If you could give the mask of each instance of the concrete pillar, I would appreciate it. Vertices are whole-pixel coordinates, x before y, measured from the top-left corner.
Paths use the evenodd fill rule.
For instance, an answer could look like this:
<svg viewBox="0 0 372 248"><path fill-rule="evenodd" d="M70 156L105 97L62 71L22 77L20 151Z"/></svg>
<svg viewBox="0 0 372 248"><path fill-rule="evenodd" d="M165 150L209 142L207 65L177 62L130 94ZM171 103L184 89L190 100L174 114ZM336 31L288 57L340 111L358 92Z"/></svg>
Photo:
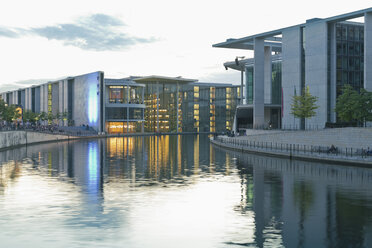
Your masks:
<svg viewBox="0 0 372 248"><path fill-rule="evenodd" d="M255 38L254 43L254 75L253 86L254 90L253 99L253 129L259 129L264 127L264 70L264 39Z"/></svg>
<svg viewBox="0 0 372 248"><path fill-rule="evenodd" d="M59 81L58 84L59 96L58 101L59 99L58 108L59 113L63 113L64 97L63 85L64 81Z"/></svg>
<svg viewBox="0 0 372 248"><path fill-rule="evenodd" d="M243 93L244 89L244 80L245 66L244 69L241 70L241 81L240 96L240 104L244 104L244 97Z"/></svg>
<svg viewBox="0 0 372 248"><path fill-rule="evenodd" d="M42 84L40 87L40 113L44 111L44 104L43 106L44 102L44 88L43 90L44 86Z"/></svg>
<svg viewBox="0 0 372 248"><path fill-rule="evenodd" d="M272 52L272 48L267 46L264 49L264 96L264 102L270 104L272 103L271 91L272 91L272 60L271 56Z"/></svg>
<svg viewBox="0 0 372 248"><path fill-rule="evenodd" d="M26 110L30 109L29 104L29 90L31 89L27 88L25 90L25 104L24 109Z"/></svg>
<svg viewBox="0 0 372 248"><path fill-rule="evenodd" d="M305 60L305 79L306 87L309 87L310 94L317 97L316 105L320 107L315 110L316 114L315 116L306 120L306 127L324 128L327 121L328 101L328 81L328 24L325 22L314 22L312 23L308 23L306 27Z"/></svg>
<svg viewBox="0 0 372 248"><path fill-rule="evenodd" d="M365 13L364 38L364 88L368 91L372 91L372 12Z"/></svg>
<svg viewBox="0 0 372 248"><path fill-rule="evenodd" d="M159 98L159 84L157 81L156 86L156 101L157 111L156 113L157 117L156 115L157 128L156 132L159 132L159 103L160 105Z"/></svg>
<svg viewBox="0 0 372 248"><path fill-rule="evenodd" d="M328 111L330 112L329 121L332 122L336 122L336 114L334 110L336 106L336 84L337 80L336 71L336 61L337 57L336 52L336 32L335 23L330 23L328 27L328 31L330 35L330 84L328 90L331 91L327 94L330 98L330 105Z"/></svg>
<svg viewBox="0 0 372 248"><path fill-rule="evenodd" d="M177 108L176 106L177 123L176 127L177 127L176 131L178 134L179 130L179 105L178 107L179 103L179 85L177 82L177 89L176 100L176 104Z"/></svg>
<svg viewBox="0 0 372 248"><path fill-rule="evenodd" d="M291 113L291 109L292 99L294 95L295 89L297 96L301 91L301 52L302 48L301 39L301 31L300 27L294 27L283 30L282 37L282 79L283 101L283 106L282 129L292 129L296 126L299 127L299 119L294 117Z"/></svg>
<svg viewBox="0 0 372 248"><path fill-rule="evenodd" d="M13 96L13 100L14 98L13 103L17 105L18 103L18 91L14 91Z"/></svg>
<svg viewBox="0 0 372 248"><path fill-rule="evenodd" d="M28 88L28 110L31 110L32 108L32 92L31 88Z"/></svg>
<svg viewBox="0 0 372 248"><path fill-rule="evenodd" d="M129 107L127 107L127 117L126 115L127 123L127 133L129 133ZM129 85L126 87L128 87L128 91L127 96L128 103L131 102L130 95L130 91L131 89Z"/></svg>

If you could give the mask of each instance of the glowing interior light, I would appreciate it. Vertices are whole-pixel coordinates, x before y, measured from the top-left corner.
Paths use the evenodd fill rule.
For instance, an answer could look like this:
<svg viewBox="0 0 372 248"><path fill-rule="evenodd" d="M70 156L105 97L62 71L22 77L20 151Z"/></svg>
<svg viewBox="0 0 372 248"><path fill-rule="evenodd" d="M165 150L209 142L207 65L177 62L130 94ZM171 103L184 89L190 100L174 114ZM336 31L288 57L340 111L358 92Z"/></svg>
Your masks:
<svg viewBox="0 0 372 248"><path fill-rule="evenodd" d="M98 117L98 100L99 94L97 94L97 87L95 83L91 82L89 85L88 96L88 115L89 125L93 126L97 123Z"/></svg>

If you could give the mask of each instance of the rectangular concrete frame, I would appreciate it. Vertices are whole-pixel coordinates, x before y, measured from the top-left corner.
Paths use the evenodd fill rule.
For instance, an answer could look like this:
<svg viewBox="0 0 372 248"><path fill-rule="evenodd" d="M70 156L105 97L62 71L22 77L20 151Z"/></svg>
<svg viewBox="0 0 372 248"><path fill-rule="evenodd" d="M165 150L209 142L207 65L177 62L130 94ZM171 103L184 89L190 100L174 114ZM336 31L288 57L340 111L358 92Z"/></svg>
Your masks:
<svg viewBox="0 0 372 248"><path fill-rule="evenodd" d="M296 94L299 94L301 89L301 49L302 51L301 42L301 31L300 27L294 27L283 30L282 36L283 40L282 45L282 74L283 104L283 108L282 129L293 129L294 127L298 128L300 124L300 120L294 117L291 113L291 109L292 99L296 89Z"/></svg>
<svg viewBox="0 0 372 248"><path fill-rule="evenodd" d="M257 38L254 40L254 69L253 92L254 90L253 99L253 104L254 108L253 115L253 129L259 129L264 127L264 70L264 40Z"/></svg>
<svg viewBox="0 0 372 248"><path fill-rule="evenodd" d="M316 105L320 107L316 111L316 115L310 119L306 119L306 128L324 128L327 121L327 72L328 64L327 66L328 50L328 35L327 37L328 26L327 22L316 22L314 23L310 23L306 25L306 36L305 51L306 49L305 58L306 62L305 67L305 87L309 87L311 95L316 96L317 100Z"/></svg>

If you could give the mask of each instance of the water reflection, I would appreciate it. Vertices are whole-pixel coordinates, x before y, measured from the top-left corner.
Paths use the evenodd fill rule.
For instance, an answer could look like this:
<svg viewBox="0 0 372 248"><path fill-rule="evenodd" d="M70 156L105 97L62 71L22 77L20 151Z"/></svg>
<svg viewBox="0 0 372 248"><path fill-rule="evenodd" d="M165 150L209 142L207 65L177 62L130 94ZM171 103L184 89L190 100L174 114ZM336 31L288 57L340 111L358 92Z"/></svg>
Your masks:
<svg viewBox="0 0 372 248"><path fill-rule="evenodd" d="M237 164L240 169L242 182L242 192L241 214L253 209L255 221L255 244L259 247L273 246L298 247L372 247L372 190L372 169L339 166L283 159L231 153L237 158Z"/></svg>
<svg viewBox="0 0 372 248"><path fill-rule="evenodd" d="M230 152L211 146L207 136L189 136L126 137L69 142L31 146L0 153L0 231L1 247L21 247L25 244L34 247L85 247L89 246L114 247L170 247L356 247L372 247L372 169L321 164Z"/></svg>

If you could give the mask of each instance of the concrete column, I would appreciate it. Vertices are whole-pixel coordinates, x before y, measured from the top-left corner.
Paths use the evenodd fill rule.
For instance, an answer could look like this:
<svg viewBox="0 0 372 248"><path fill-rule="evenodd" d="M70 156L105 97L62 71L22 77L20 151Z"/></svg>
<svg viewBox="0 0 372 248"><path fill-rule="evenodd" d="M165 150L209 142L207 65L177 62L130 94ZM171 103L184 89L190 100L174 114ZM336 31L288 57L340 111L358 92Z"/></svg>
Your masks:
<svg viewBox="0 0 372 248"><path fill-rule="evenodd" d="M31 110L32 108L32 92L31 88L28 88L28 101L27 99L28 103L28 108L26 109Z"/></svg>
<svg viewBox="0 0 372 248"><path fill-rule="evenodd" d="M44 111L44 104L43 106L44 102L44 93L43 89L44 87L42 84L40 87L40 113Z"/></svg>
<svg viewBox="0 0 372 248"><path fill-rule="evenodd" d="M63 85L63 81L59 81L58 84L59 96L58 101L59 99L58 108L59 113L62 113L63 112L64 96Z"/></svg>
<svg viewBox="0 0 372 248"><path fill-rule="evenodd" d="M263 128L265 123L264 122L264 64L265 66L264 59L264 39L255 38L254 43L254 79L253 86L254 90L253 99L253 128L258 129Z"/></svg>
<svg viewBox="0 0 372 248"><path fill-rule="evenodd" d="M26 88L25 91L25 104L24 109L27 110L29 109L29 88Z"/></svg>
<svg viewBox="0 0 372 248"><path fill-rule="evenodd" d="M299 119L294 117L291 113L291 109L292 99L294 95L295 89L297 96L301 91L301 52L302 48L301 39L301 31L300 27L294 27L283 30L282 37L282 79L283 101L283 106L282 129L292 129L296 126L299 127Z"/></svg>
<svg viewBox="0 0 372 248"><path fill-rule="evenodd" d="M365 13L364 36L364 88L368 91L372 91L372 12L367 12L369 13Z"/></svg>
<svg viewBox="0 0 372 248"><path fill-rule="evenodd" d="M127 133L129 133L129 107L127 107L127 117L126 115L127 121ZM128 91L127 98L128 96L127 100L128 98L128 103L131 102L130 97L130 89L131 89L129 85L126 87L128 87Z"/></svg>
<svg viewBox="0 0 372 248"><path fill-rule="evenodd" d="M264 49L264 96L265 94L264 101L266 103L272 103L271 90L272 92L272 58L271 60L272 48L267 46Z"/></svg>
<svg viewBox="0 0 372 248"><path fill-rule="evenodd" d="M18 103L18 91L14 91L13 96L13 100L14 98L13 103L17 105Z"/></svg>
<svg viewBox="0 0 372 248"><path fill-rule="evenodd" d="M244 104L244 97L243 93L244 87L244 80L245 66L244 69L241 70L241 81L240 96L240 104Z"/></svg>
<svg viewBox="0 0 372 248"><path fill-rule="evenodd" d="M313 23L308 23L306 27L305 60L305 87L309 87L310 95L316 96L317 100L316 105L320 107L315 110L316 114L315 116L306 120L306 127L324 128L327 121L328 101L328 81L328 24L325 22L315 22Z"/></svg>
<svg viewBox="0 0 372 248"><path fill-rule="evenodd" d="M328 32L330 33L330 80L330 86L328 90L330 90L329 94L328 95L330 98L330 105L328 111L330 111L330 117L329 121L334 122L336 122L336 114L334 110L336 106L336 83L337 79L336 72L336 61L337 57L336 52L336 32L335 23L330 23L332 24L328 24L329 28Z"/></svg>
<svg viewBox="0 0 372 248"><path fill-rule="evenodd" d="M157 128L156 132L159 132L159 84L157 81L156 88L156 92L157 90L156 96L157 113L156 111L157 116L156 118L157 120Z"/></svg>
<svg viewBox="0 0 372 248"><path fill-rule="evenodd" d="M176 132L178 133L179 131L179 105L178 107L179 103L179 85L177 82L177 87L176 102L176 107L177 105L176 109L177 123L176 127L177 126Z"/></svg>

